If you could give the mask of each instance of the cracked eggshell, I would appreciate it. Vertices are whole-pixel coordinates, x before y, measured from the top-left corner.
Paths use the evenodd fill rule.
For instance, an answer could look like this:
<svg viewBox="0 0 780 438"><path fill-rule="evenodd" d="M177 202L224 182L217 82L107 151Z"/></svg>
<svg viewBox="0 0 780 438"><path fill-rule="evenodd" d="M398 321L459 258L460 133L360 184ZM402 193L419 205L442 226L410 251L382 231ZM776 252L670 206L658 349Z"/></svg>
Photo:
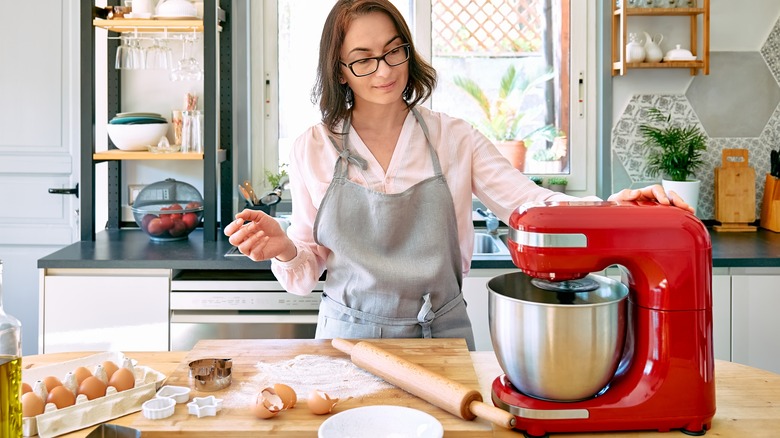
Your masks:
<svg viewBox="0 0 780 438"><path fill-rule="evenodd" d="M285 408L282 400L273 388L266 388L256 395L255 401L251 408L252 413L259 419L267 419L276 415Z"/></svg>
<svg viewBox="0 0 780 438"><path fill-rule="evenodd" d="M308 406L311 412L318 415L322 415L330 413L339 400L338 398L332 398L326 393L319 390L312 390L308 399Z"/></svg>
<svg viewBox="0 0 780 438"><path fill-rule="evenodd" d="M297 402L297 395L295 391L289 386L284 384L276 383L273 388L281 399L283 404L283 409L290 409L294 407Z"/></svg>

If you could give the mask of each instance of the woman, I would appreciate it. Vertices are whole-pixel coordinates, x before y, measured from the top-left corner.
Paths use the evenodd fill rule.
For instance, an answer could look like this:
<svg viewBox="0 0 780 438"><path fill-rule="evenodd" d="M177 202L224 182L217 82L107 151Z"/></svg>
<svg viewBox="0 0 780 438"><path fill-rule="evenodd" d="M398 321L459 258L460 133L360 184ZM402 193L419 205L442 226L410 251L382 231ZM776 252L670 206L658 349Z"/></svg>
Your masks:
<svg viewBox="0 0 780 438"><path fill-rule="evenodd" d="M291 154L290 185L293 207L290 229L285 234L275 220L259 211L243 210L224 230L230 242L253 260L272 259L272 272L289 292L302 295L310 293L325 269L327 273L316 338L441 337L465 338L470 349L474 348L472 332L461 290L463 276L468 273L473 246L472 192L505 223L514 209L527 201L580 200L539 187L504 159L490 141L464 121L416 105L429 97L436 82L436 71L416 53L409 28L399 12L388 0L339 0L324 23L314 95L319 101L323 121L297 138ZM659 185L637 190L623 190L609 200L651 200L689 208L676 194L670 200Z"/></svg>

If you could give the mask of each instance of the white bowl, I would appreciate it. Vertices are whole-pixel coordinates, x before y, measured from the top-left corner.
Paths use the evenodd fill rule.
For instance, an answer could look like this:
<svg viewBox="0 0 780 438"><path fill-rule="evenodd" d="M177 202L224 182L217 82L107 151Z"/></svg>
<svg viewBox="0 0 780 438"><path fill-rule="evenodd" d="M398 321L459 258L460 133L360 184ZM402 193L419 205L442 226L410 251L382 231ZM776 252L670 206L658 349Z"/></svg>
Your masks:
<svg viewBox="0 0 780 438"><path fill-rule="evenodd" d="M157 145L161 137L166 135L168 128L168 123L155 123L151 124L108 124L106 129L111 140L117 148L127 151L132 151L147 150L150 145Z"/></svg>
<svg viewBox="0 0 780 438"><path fill-rule="evenodd" d="M323 422L318 431L318 438L368 437L378 438L393 437L426 438L441 438L443 434L443 426L436 418L424 412L407 407L384 405L357 407L334 415Z"/></svg>
<svg viewBox="0 0 780 438"><path fill-rule="evenodd" d="M186 0L163 0L156 6L156 17L160 18L169 17L177 18L184 17L197 17L197 9L195 5Z"/></svg>

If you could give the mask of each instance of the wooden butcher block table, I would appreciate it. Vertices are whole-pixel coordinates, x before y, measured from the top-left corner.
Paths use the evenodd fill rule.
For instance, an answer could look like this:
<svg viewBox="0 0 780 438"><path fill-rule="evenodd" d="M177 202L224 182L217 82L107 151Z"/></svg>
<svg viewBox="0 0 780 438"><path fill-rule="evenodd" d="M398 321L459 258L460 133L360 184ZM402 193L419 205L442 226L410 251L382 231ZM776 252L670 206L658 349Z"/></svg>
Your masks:
<svg viewBox="0 0 780 438"><path fill-rule="evenodd" d="M256 419L249 410L249 404L254 402L246 396L264 389L258 382L258 363L275 364L291 360L300 355L317 355L349 360L345 354L333 348L330 341L320 340L209 340L198 342L167 380L166 385L189 386L188 361L204 358L232 358L232 384L223 390L193 394L203 396L212 395L223 400L224 408L216 416L198 418L188 413L185 405L178 405L173 416L162 420L149 420L141 416L129 426L142 430L145 436L153 437L181 433L187 436L219 437L224 436L238 437L277 436L316 436L318 428L328 416L312 414L303 399L295 408L283 412L269 420ZM465 341L458 339L430 340L416 339L412 340L382 340L376 343L388 351L473 388L478 388L478 382ZM351 408L368 405L395 405L411 407L428 413L437 418L452 436L475 437L492 437L492 427L486 423L463 420L393 386L374 393L349 399L333 408L335 413ZM299 394L299 399L307 398L309 394ZM308 372L305 366L301 373ZM314 374L319 370L308 370ZM362 391L361 387L352 391ZM290 384L284 381L273 382Z"/></svg>
<svg viewBox="0 0 780 438"><path fill-rule="evenodd" d="M187 364L192 360L207 357L233 359L233 382L229 388L213 393L193 393L193 396L215 395L230 404L231 399L256 381L258 372L257 364L289 360L299 355L320 355L343 359L348 357L331 346L329 341L309 340L221 340L200 342L191 352L124 352L130 357L169 376L165 384L189 386ZM780 375L725 361L716 361L716 382L717 412L707 437L777 437L780 432ZM143 437L178 436L242 437L247 436L316 437L319 425L329 417L310 414L303 399L294 409L283 412L271 420L254 419L246 409L225 408L214 417L197 418L188 414L185 404L177 405L174 416L156 421L146 420L140 412L116 419L110 423L141 429ZM462 340L433 339L429 340L370 340L371 342L403 358L480 391L489 403L492 380L502 372L492 352L468 352ZM445 430L445 437L478 437L482 436L516 438L522 437L522 433L503 429L479 418L473 421L463 420L399 389L387 389L378 394L353 398L336 406L334 413L369 404L382 404L408 406L431 414L441 422ZM92 353L81 352L27 356L23 358L23 368L42 366L86 356ZM663 433L651 432L556 434L551 436L569 437L638 438L685 436L679 432ZM91 427L64 436L70 438L83 438L95 427ZM299 398L305 398L307 394L299 394Z"/></svg>

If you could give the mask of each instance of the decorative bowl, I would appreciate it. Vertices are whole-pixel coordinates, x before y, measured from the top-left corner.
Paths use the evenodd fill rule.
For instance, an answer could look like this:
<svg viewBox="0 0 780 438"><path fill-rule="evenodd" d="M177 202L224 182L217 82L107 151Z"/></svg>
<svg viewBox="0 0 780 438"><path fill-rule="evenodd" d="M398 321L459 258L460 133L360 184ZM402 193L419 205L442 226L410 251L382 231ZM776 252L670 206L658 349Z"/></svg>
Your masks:
<svg viewBox="0 0 780 438"><path fill-rule="evenodd" d="M157 145L161 137L165 136L168 130L168 122L164 123L134 124L108 124L107 129L108 135L115 146L119 149L127 151L145 151L151 145Z"/></svg>

